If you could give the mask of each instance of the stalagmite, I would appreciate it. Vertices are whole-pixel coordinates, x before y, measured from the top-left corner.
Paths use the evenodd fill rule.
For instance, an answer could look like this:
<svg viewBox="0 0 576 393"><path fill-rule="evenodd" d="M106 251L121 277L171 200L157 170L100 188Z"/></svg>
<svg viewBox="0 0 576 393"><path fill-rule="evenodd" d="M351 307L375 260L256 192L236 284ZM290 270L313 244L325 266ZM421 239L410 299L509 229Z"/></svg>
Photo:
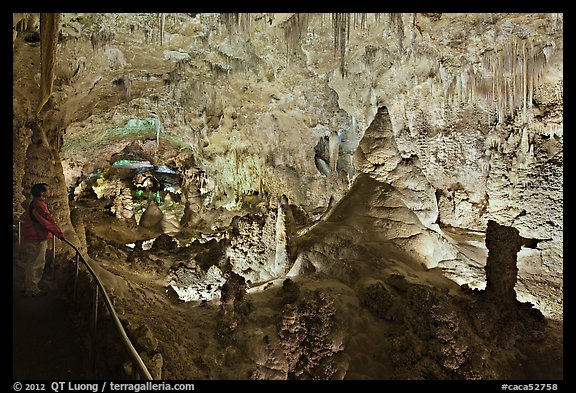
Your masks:
<svg viewBox="0 0 576 393"><path fill-rule="evenodd" d="M162 128L162 126L159 118L155 117L154 120L154 124L156 131L156 151L155 153L157 154L159 146L159 140L160 132Z"/></svg>
<svg viewBox="0 0 576 393"><path fill-rule="evenodd" d="M516 293L514 288L517 280L518 269L517 264L517 254L520 250L524 242L517 229L512 227L503 226L492 220L489 220L486 232L486 245L488 249L488 256L485 267L486 275L486 287L485 294L496 302L496 304L505 305L512 303L516 301Z"/></svg>
<svg viewBox="0 0 576 393"><path fill-rule="evenodd" d="M286 221L286 214L285 209L289 208L287 199L285 195L282 195L281 202L278 207L275 230L276 236L276 248L275 261L273 271L274 276L277 277L282 274L287 263L287 244Z"/></svg>
<svg viewBox="0 0 576 393"><path fill-rule="evenodd" d="M340 141L338 134L335 130L330 133L329 146L330 158L330 167L331 173L336 174L337 172L337 165L339 153L339 149Z"/></svg>

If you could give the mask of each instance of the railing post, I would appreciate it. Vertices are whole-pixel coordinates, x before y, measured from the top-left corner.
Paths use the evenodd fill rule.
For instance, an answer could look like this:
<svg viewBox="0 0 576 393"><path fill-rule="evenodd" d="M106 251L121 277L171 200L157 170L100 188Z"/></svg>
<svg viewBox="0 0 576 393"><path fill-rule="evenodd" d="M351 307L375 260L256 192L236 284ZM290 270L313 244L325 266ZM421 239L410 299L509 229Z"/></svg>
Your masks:
<svg viewBox="0 0 576 393"><path fill-rule="evenodd" d="M71 246L76 252L76 274L74 286L74 303L76 306L77 300L77 290L79 274L79 262L83 263L87 270L94 280L94 300L93 309L89 313L91 337L90 354L90 361L94 374L96 374L96 368L97 342L96 338L98 318L98 313L99 291L102 291L103 301L109 312L116 330L120 335L125 348L129 353L135 372L131 373L135 378L140 379L144 378L151 381L153 378L137 351L135 349L125 331L116 313L108 295L98 276L82 256L77 248L67 240L63 238L63 241Z"/></svg>
<svg viewBox="0 0 576 393"><path fill-rule="evenodd" d="M73 303L75 308L77 307L78 285L80 262L84 264L89 274L91 274L94 280L94 301L92 313L89 315L90 321L91 339L90 361L95 375L96 366L97 342L96 338L98 319L98 313L99 291L102 289L103 301L109 312L117 332L121 335L122 341L130 356L133 367L132 376L136 379L140 379L144 378L149 380L153 379L146 366L133 346L124 329L116 313L108 295L98 276L82 256L76 246L65 239L61 239L66 243L70 245L76 252L76 268L73 292ZM55 281L56 267L56 239L53 237L52 251L53 273ZM22 241L22 236L21 221L17 219L18 223L18 247L20 248Z"/></svg>
<svg viewBox="0 0 576 393"><path fill-rule="evenodd" d="M53 284L51 285L55 286L56 284L56 238L54 235L52 238L52 278Z"/></svg>
<svg viewBox="0 0 576 393"><path fill-rule="evenodd" d="M76 252L75 271L75 276L73 292L73 304L76 309L77 306L77 289L79 273L79 258L80 256L78 252Z"/></svg>
<svg viewBox="0 0 576 393"><path fill-rule="evenodd" d="M98 297L99 289L97 284L95 281L94 298L94 303L91 328L92 340L91 363L93 372L95 373L96 367L96 346L97 342L96 337L96 331L98 319L97 317L98 311Z"/></svg>
<svg viewBox="0 0 576 393"><path fill-rule="evenodd" d="M132 364L132 369L131 376L133 380L140 380L140 374L135 364L133 362Z"/></svg>

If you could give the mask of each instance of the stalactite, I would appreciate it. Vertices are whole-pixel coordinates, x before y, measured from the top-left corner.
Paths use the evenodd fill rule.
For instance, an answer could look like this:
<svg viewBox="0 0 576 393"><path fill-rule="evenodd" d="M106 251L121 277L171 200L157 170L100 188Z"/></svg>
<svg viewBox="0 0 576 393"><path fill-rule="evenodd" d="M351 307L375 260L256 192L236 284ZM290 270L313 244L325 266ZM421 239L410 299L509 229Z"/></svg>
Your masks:
<svg viewBox="0 0 576 393"><path fill-rule="evenodd" d="M486 55L482 65L487 75L483 78L492 80L492 93L483 95L488 105L495 104L498 112L498 121L502 123L507 115L513 115L520 109L525 122L527 121L534 94L538 90L545 65L545 57L541 48L537 46L532 42L525 39L519 39L515 37L511 37L509 42L498 51L490 55ZM482 83L475 83L476 88L482 89Z"/></svg>
<svg viewBox="0 0 576 393"><path fill-rule="evenodd" d="M92 47L95 52L107 45L114 39L115 35L112 31L106 30L95 32L92 33L90 38Z"/></svg>
<svg viewBox="0 0 576 393"><path fill-rule="evenodd" d="M524 115L526 115L527 105L527 88L528 90L527 83L528 76L527 59L526 46L525 42L522 43L523 73L523 110Z"/></svg>
<svg viewBox="0 0 576 393"><path fill-rule="evenodd" d="M554 24L555 31L559 31L563 30L563 13L554 13L553 16L554 22L553 26Z"/></svg>
<svg viewBox="0 0 576 393"><path fill-rule="evenodd" d="M517 73L517 41L516 39L512 45L511 44L510 51L511 51L510 62L511 84L512 84L511 88L512 92L511 96L512 98L510 105L513 109L516 107L518 100L516 77Z"/></svg>
<svg viewBox="0 0 576 393"><path fill-rule="evenodd" d="M287 51L287 57L289 57L295 50L298 46L301 39L306 33L311 18L313 14L305 13L296 13L291 17L287 21L283 23L284 35Z"/></svg>
<svg viewBox="0 0 576 393"><path fill-rule="evenodd" d="M508 102L507 104L510 111L510 113L512 113L515 107L514 102L514 97L515 93L513 89L511 80L509 79L506 80L506 81L508 89Z"/></svg>
<svg viewBox="0 0 576 393"><path fill-rule="evenodd" d="M127 101L130 101L131 97L131 91L132 79L130 74L127 74L113 81L112 83L116 86L122 89L124 95Z"/></svg>
<svg viewBox="0 0 576 393"><path fill-rule="evenodd" d="M469 87L469 95L471 102L476 102L477 99L476 94L477 96L476 83L476 74L474 69L471 64L469 68L469 81L470 86Z"/></svg>
<svg viewBox="0 0 576 393"><path fill-rule="evenodd" d="M349 15L346 19L346 42L348 42L350 41L351 23L351 19ZM355 13L354 15L356 15Z"/></svg>
<svg viewBox="0 0 576 393"><path fill-rule="evenodd" d="M368 29L367 14L365 13L354 13L354 18L353 16L354 22L354 28L364 29Z"/></svg>
<svg viewBox="0 0 576 393"><path fill-rule="evenodd" d="M159 33L160 45L162 46L164 42L164 36L165 22L165 18L166 14L164 13L159 13L158 16L159 29Z"/></svg>
<svg viewBox="0 0 576 393"><path fill-rule="evenodd" d="M533 58L530 65L530 78L529 85L528 100L527 98L529 108L531 108L532 107L533 97L535 91L538 78L538 74L535 68L535 62L534 58Z"/></svg>
<svg viewBox="0 0 576 393"><path fill-rule="evenodd" d="M224 13L221 15L230 37L235 31L234 28L238 19L239 14L237 13Z"/></svg>
<svg viewBox="0 0 576 393"><path fill-rule="evenodd" d="M492 87L490 97L490 103L491 105L494 100L496 90L495 85L496 87L496 75L495 70L494 59L491 55L489 58L489 66L490 64L489 71L489 75L491 76L492 82Z"/></svg>
<svg viewBox="0 0 576 393"><path fill-rule="evenodd" d="M345 59L347 44L350 39L352 28L357 28L364 29L368 28L368 19L366 13L332 13L331 16L334 39L334 58L338 56L339 64L339 69L343 78L346 74L345 65ZM309 13L296 13L282 24L284 31L284 43L286 47L287 57L287 66L289 66L291 54L293 54L300 41L305 35L311 19L317 16L317 14ZM237 33L251 32L252 14L232 13L224 13L220 15L220 22L225 25L230 38ZM402 14L390 14L389 20L396 29L399 43L400 53L403 53L404 30ZM324 21L325 13L320 14L320 31L324 26ZM374 13L374 23L380 24L380 13ZM416 14L412 14L413 24L416 24Z"/></svg>
<svg viewBox="0 0 576 393"><path fill-rule="evenodd" d="M365 48L365 61L367 65L371 65L373 61L375 58L376 54L379 49L380 48L374 47L376 46L367 45Z"/></svg>
<svg viewBox="0 0 576 393"><path fill-rule="evenodd" d="M252 14L250 13L241 13L239 19L239 28L242 33L243 34L247 34L245 33L251 34L252 30Z"/></svg>
<svg viewBox="0 0 576 393"><path fill-rule="evenodd" d="M536 50L532 41L530 44L530 61L528 71L529 75L528 92L527 102L528 104L528 108L532 108L533 94L535 87L535 81L538 75L538 71L536 67L536 53L535 55Z"/></svg>
<svg viewBox="0 0 576 393"><path fill-rule="evenodd" d="M223 20L227 30L229 39L232 40L232 37L243 36L251 33L252 25L252 13L221 13L221 20Z"/></svg>
<svg viewBox="0 0 576 393"><path fill-rule="evenodd" d="M400 56L402 56L404 52L404 29L402 15L401 13L390 13L389 17L391 26L396 28L397 38L398 38L399 50Z"/></svg>
<svg viewBox="0 0 576 393"><path fill-rule="evenodd" d="M472 74L469 68L465 68L461 76L462 80L464 101L466 104L470 104L471 100L472 88Z"/></svg>
<svg viewBox="0 0 576 393"><path fill-rule="evenodd" d="M461 74L456 77L456 94L455 94L457 101L455 102L460 103L462 102L462 83Z"/></svg>
<svg viewBox="0 0 576 393"><path fill-rule="evenodd" d="M332 23L334 38L334 54L338 53L340 57L339 68L342 76L345 77L345 57L347 42L346 38L349 36L346 31L349 24L350 14L346 13L332 13Z"/></svg>
<svg viewBox="0 0 576 393"><path fill-rule="evenodd" d="M60 13L41 13L40 18L40 44L41 66L41 78L40 85L39 104L37 110L38 115L48 100L52 91L54 75L54 70L59 31L60 31Z"/></svg>
<svg viewBox="0 0 576 393"><path fill-rule="evenodd" d="M24 31L27 29L27 25L29 14L27 13L13 13L13 29L20 31Z"/></svg>

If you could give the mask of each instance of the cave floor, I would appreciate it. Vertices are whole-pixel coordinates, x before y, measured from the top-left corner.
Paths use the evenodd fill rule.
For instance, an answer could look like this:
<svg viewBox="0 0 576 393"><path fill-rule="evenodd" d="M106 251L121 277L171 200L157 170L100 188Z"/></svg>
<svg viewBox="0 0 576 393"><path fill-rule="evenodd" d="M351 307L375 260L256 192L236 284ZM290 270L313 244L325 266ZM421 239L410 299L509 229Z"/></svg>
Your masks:
<svg viewBox="0 0 576 393"><path fill-rule="evenodd" d="M163 356L162 379L204 380L227 379L248 379L251 365L243 361L245 348L236 348L228 342L222 332L224 319L221 314L218 302L201 303L197 302L178 303L168 296L165 289L167 284L166 275L168 268L177 262L173 253L160 250L148 252L146 261L127 263L127 251L104 242L97 247L98 256L93 259L93 265L101 274L121 318L130 315L130 325L149 327L158 340L157 349ZM22 278L22 271L16 264L16 256L13 271L13 375L15 379L91 379L86 340L89 333L76 329L78 315L72 315L70 305L62 293L54 291L43 297L25 298L16 285ZM268 326L273 326L274 315L278 315L281 282L271 283L267 287L267 293L256 291L250 295L253 311L242 334L259 331L265 336ZM553 366L555 371L545 369L544 364L556 364L563 354L552 348L540 353L533 365L528 358L517 370L519 376L531 375L535 379L562 379L562 367ZM146 236L139 238L128 228L95 222L91 230L103 238L120 243L138 240L144 240ZM556 341L561 341L563 334L562 321L548 321L549 332L557 337ZM324 281L321 286L338 288L342 285L334 281ZM525 342L527 354L538 350L529 342ZM50 269L46 273L46 284L50 284ZM312 279L307 284L310 289L315 285ZM344 300L347 295L342 291Z"/></svg>
<svg viewBox="0 0 576 393"><path fill-rule="evenodd" d="M20 290L20 285L23 281L23 270L14 263L13 268L13 283L12 300L13 380L88 380L94 377L89 363L88 352L83 342L84 333L76 327L70 314L71 310L69 304L58 291L51 288L52 276L47 274L40 285L46 292L44 296L28 297ZM16 253L13 261L17 261Z"/></svg>

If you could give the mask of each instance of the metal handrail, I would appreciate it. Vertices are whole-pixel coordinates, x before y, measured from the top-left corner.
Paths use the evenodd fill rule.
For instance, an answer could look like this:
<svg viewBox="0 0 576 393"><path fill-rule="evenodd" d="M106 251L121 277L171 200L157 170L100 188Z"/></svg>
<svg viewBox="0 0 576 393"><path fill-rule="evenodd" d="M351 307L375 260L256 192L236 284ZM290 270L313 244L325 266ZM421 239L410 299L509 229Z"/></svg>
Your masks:
<svg viewBox="0 0 576 393"><path fill-rule="evenodd" d="M139 376L148 380L153 380L152 376L128 337L114 308L106 290L103 285L99 277L93 269L83 257L77 247L66 239L61 239L75 250L76 254L76 281L78 277L78 261L81 261L95 280L97 287L95 292L94 319L93 325L96 326L97 316L98 292L102 293L105 304L109 312L117 332L121 335L122 342L130 357L133 365L134 365ZM20 228L21 220L18 220L18 225L19 243L20 245ZM54 244L54 251L55 249L55 242ZM76 290L76 283L75 285L75 292Z"/></svg>

